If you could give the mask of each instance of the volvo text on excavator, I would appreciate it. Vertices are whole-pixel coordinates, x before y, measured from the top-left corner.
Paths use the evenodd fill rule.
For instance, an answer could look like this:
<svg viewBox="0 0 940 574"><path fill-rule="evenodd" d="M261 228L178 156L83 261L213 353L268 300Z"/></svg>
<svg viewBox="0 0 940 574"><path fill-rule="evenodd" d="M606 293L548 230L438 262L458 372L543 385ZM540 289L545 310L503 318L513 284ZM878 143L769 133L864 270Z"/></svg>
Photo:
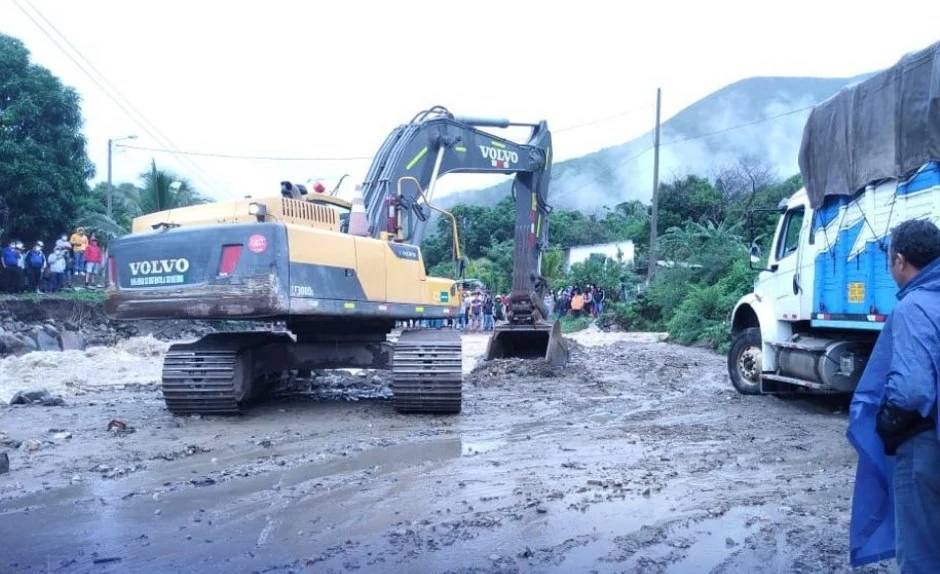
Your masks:
<svg viewBox="0 0 940 574"><path fill-rule="evenodd" d="M108 252L108 284L105 291L107 316L118 320L205 319L286 322L287 331L215 332L194 342L173 344L164 360L162 388L167 408L175 414L236 414L251 399L269 390L284 373L343 368L391 369L392 404L401 413L460 413L462 401L461 338L456 330L411 329L394 336L396 321L455 318L460 304L463 263L456 220L431 202L438 178L449 173L497 173L514 175L515 221L513 282L507 323L497 327L487 346L487 359L503 357L543 358L557 366L567 363L569 352L558 323L549 321L542 300L548 286L540 274L541 252L547 242L551 167L551 135L545 122L519 124L497 119L457 118L442 107L433 107L393 130L381 147L352 201L342 200L318 185L312 194L302 185L282 181L280 195L202 204L158 212L134 219L132 232L111 242ZM433 210L452 220L457 280L427 276L420 246ZM484 127L503 128L522 125L532 128L530 137L523 145L480 130Z"/></svg>

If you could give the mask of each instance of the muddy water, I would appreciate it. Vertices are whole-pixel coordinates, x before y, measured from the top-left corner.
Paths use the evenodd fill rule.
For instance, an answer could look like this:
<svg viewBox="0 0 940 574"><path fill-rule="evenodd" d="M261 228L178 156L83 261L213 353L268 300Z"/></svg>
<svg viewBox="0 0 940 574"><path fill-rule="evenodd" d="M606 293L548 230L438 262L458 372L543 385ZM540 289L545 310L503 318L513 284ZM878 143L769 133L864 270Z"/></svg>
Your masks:
<svg viewBox="0 0 940 574"><path fill-rule="evenodd" d="M241 418L173 418L164 411L157 390L133 389L74 397L66 408L0 410L0 429L13 439L40 438L43 448L31 453L13 451L10 474L0 476L0 571L27 572L229 571L380 572L847 572L848 512L855 458L844 439L845 417L835 405L736 395L725 378L722 357L656 342L656 337L601 340L586 333L563 373L516 361L489 363L467 376L464 413L456 417L407 417L396 414L384 400L281 401L260 406ZM117 436L104 429L110 418L123 418L136 430ZM468 354L483 353L485 337L467 336ZM70 430L70 439L53 439L49 428ZM886 565L864 571L893 571Z"/></svg>

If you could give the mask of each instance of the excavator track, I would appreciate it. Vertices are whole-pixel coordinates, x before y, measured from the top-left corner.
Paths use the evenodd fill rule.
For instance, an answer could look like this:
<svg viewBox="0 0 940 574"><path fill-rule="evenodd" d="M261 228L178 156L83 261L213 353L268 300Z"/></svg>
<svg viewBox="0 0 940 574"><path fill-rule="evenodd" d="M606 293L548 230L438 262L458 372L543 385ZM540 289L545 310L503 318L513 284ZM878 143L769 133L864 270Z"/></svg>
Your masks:
<svg viewBox="0 0 940 574"><path fill-rule="evenodd" d="M462 347L460 333L452 331L426 330L403 331L394 347L392 374L393 407L399 412L413 414L459 414L462 407Z"/></svg>
<svg viewBox="0 0 940 574"><path fill-rule="evenodd" d="M162 376L162 386L165 403L169 411L178 415L203 414L236 414L241 411L240 406L245 386L246 369L250 368L244 355L235 350L224 349L198 349L184 344L171 346L164 360Z"/></svg>

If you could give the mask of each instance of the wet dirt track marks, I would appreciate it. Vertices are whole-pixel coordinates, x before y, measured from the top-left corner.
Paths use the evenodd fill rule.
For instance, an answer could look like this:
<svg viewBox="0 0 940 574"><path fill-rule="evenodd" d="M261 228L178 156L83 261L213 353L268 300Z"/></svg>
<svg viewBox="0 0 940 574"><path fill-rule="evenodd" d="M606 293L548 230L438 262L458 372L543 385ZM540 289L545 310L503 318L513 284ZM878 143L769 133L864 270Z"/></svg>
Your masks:
<svg viewBox="0 0 940 574"><path fill-rule="evenodd" d="M6 547L0 570L18 572L197 571L319 572L382 571L435 572L847 572L848 516L856 456L844 439L845 415L817 402L739 396L725 378L723 358L701 350L650 342L627 341L607 346L574 345L573 363L562 371L512 360L485 364L466 377L464 413L456 417L401 416L384 400L276 400L237 418L174 418L165 411L157 389L141 389L73 398L66 407L2 409L0 429L13 439L43 438L42 448L34 452L13 451L10 474L0 476L0 534ZM119 435L104 429L111 418L125 420L135 431ZM72 432L70 439L50 439L49 428ZM861 571L893 571L886 565ZM374 379L364 387L374 397Z"/></svg>

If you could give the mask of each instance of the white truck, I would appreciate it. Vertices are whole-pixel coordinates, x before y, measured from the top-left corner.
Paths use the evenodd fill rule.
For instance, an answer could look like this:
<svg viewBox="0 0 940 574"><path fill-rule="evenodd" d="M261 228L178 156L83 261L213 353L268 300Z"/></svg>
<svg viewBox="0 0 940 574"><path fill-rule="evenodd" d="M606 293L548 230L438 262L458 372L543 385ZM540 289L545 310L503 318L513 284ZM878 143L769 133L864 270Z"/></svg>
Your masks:
<svg viewBox="0 0 940 574"><path fill-rule="evenodd" d="M851 393L859 381L876 338L895 305L897 289L889 268L888 249L891 229L904 220L924 218L940 222L940 41L926 49L905 56L894 66L842 91L815 107L805 125L799 160L805 187L779 205L780 216L765 265L755 282L754 289L737 303L731 316L732 344L728 357L728 371L734 387L742 394L775 394L795 392ZM765 259L756 241L751 246L751 266Z"/></svg>

